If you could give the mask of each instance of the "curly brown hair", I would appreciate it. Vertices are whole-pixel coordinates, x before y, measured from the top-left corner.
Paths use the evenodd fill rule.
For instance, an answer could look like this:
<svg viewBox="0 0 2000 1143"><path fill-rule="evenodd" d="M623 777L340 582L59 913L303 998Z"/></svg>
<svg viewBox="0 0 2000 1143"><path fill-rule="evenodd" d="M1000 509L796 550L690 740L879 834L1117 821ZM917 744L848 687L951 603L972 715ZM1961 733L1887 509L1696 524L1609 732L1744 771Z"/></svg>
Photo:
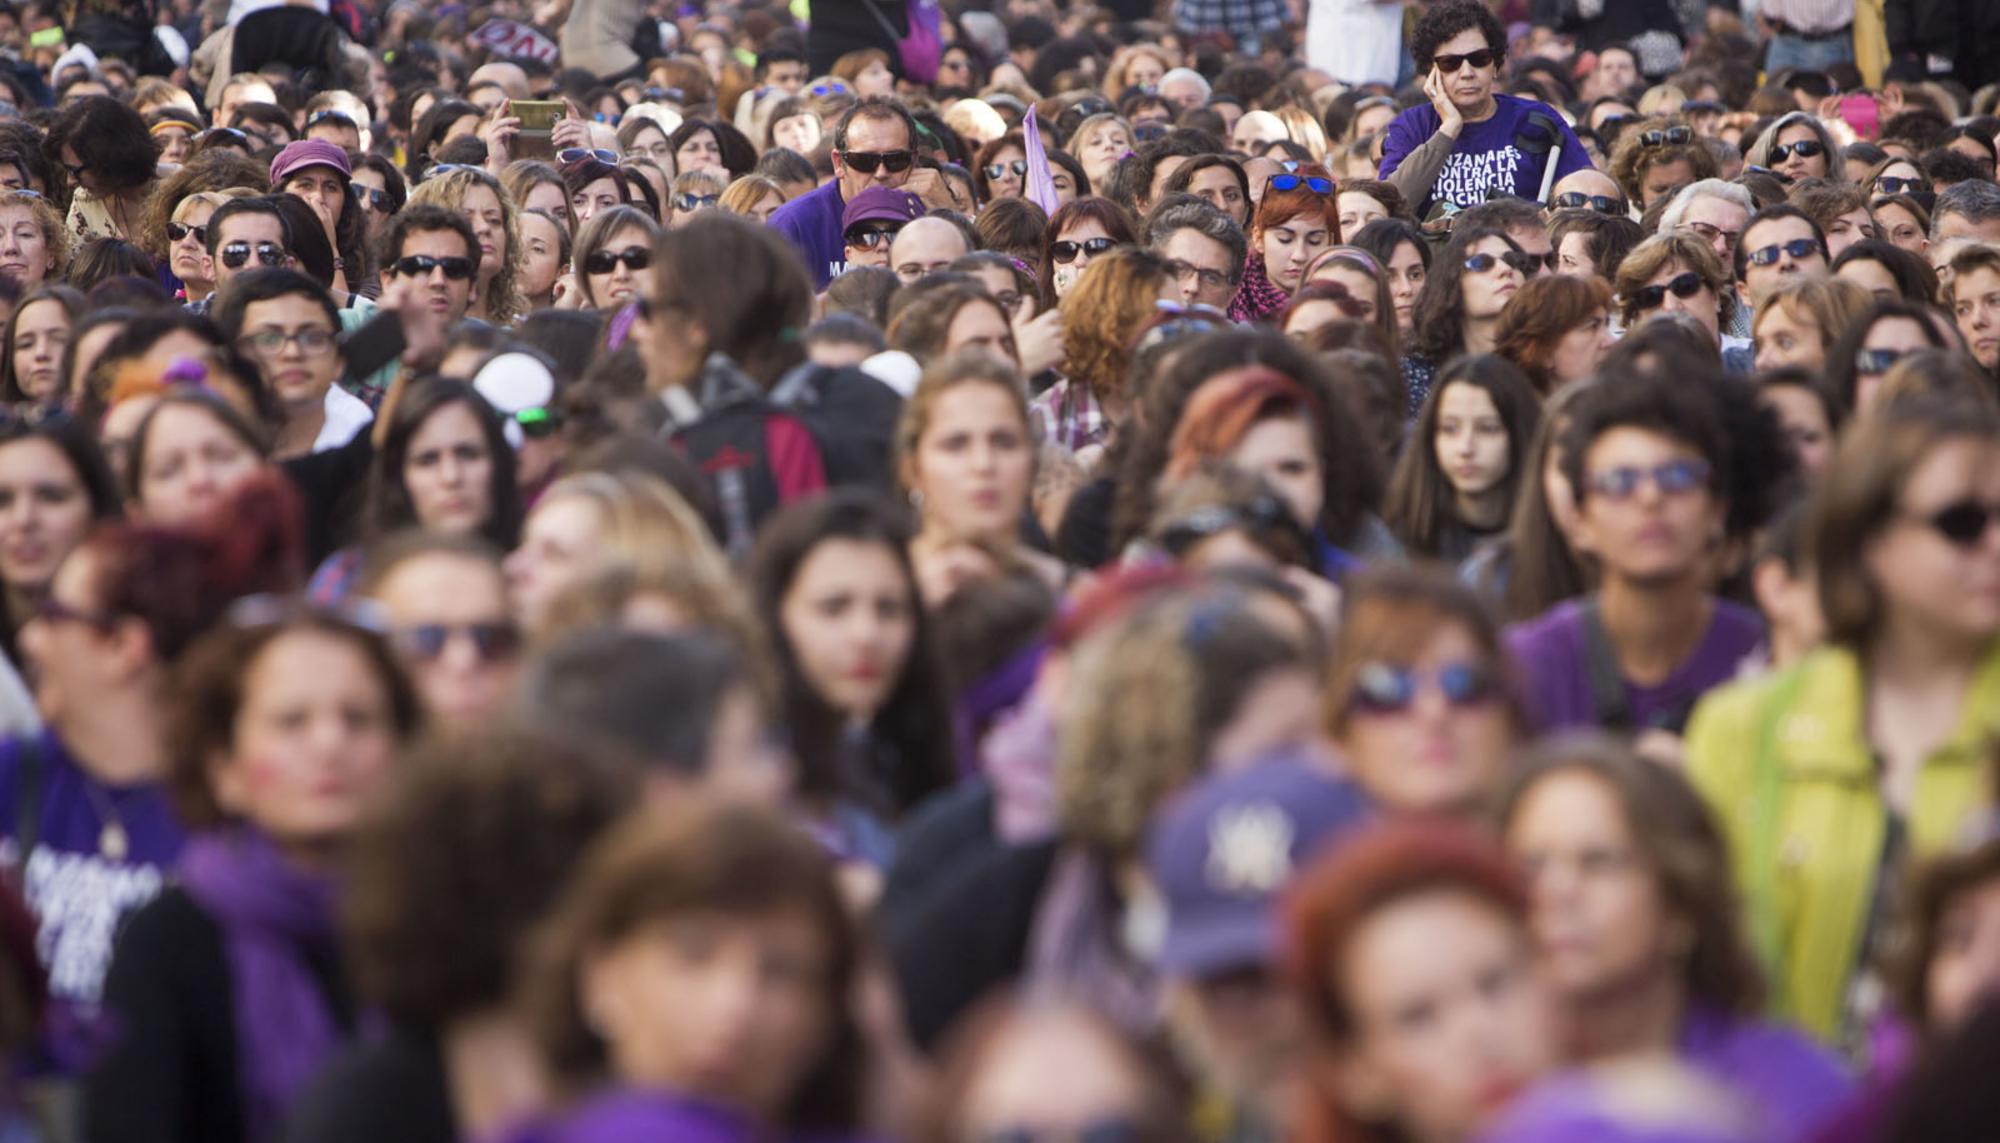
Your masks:
<svg viewBox="0 0 2000 1143"><path fill-rule="evenodd" d="M232 148L213 148L191 156L181 168L160 180L148 199L134 241L151 256L164 260L170 252L165 228L184 199L196 194L246 188L254 195L264 195L270 191L268 167Z"/></svg>
<svg viewBox="0 0 2000 1143"><path fill-rule="evenodd" d="M348 868L341 920L349 962L359 993L404 1029L432 1031L505 1000L531 928L547 911L588 845L623 814L638 796L636 769L561 738L509 725L426 743L411 752L385 795L361 825Z"/></svg>
<svg viewBox="0 0 2000 1143"><path fill-rule="evenodd" d="M1713 154L1696 139L1684 144L1646 145L1642 139L1650 132L1664 132L1675 128L1692 129L1686 121L1678 117L1661 116L1644 120L1623 130L1611 157L1609 174L1622 188L1630 202L1637 204L1644 201L1643 185L1646 173L1654 166L1684 161L1690 165L1694 181L1719 177L1719 166Z"/></svg>
<svg viewBox="0 0 2000 1143"><path fill-rule="evenodd" d="M476 187L483 187L493 193L501 206L505 248L501 267L485 288L482 300L487 320L496 325L506 326L524 311L525 302L518 287L524 247L519 234L518 210L514 199L500 179L482 169L459 168L425 180L410 191L410 204L430 203L456 212L460 210L466 194Z"/></svg>
<svg viewBox="0 0 2000 1143"><path fill-rule="evenodd" d="M1169 281L1166 262L1158 253L1140 247L1120 247L1093 260L1076 285L1062 301L1064 372L1071 383L1084 386L1100 400L1121 401L1125 398L1133 342L1143 324L1155 314L1162 287Z"/></svg>

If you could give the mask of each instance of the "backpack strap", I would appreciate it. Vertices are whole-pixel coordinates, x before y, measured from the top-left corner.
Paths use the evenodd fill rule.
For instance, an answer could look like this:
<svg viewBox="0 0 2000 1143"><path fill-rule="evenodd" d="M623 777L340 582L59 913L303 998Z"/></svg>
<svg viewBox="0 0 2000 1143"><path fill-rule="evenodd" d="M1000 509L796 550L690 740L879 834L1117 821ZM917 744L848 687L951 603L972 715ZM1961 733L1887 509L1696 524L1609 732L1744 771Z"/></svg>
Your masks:
<svg viewBox="0 0 2000 1143"><path fill-rule="evenodd" d="M1580 610L1584 642L1584 664L1591 693L1594 713L1600 726L1615 731L1633 730L1631 711L1622 672L1605 626L1597 599L1593 596L1582 601Z"/></svg>
<svg viewBox="0 0 2000 1143"><path fill-rule="evenodd" d="M42 754L38 734L30 733L16 740L19 756L19 777L17 782L15 836L20 865L25 868L30 854L39 840L42 776Z"/></svg>

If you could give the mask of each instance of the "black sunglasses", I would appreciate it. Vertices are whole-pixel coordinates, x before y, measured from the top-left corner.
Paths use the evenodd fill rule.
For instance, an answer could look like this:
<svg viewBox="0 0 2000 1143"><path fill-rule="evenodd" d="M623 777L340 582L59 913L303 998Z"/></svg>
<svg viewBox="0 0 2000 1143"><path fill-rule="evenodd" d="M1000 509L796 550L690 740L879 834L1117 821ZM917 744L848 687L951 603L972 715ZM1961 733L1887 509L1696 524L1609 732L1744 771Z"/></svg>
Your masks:
<svg viewBox="0 0 2000 1143"><path fill-rule="evenodd" d="M1929 189L1928 181L1922 178L1883 176L1875 179L1875 186L1880 194L1898 194L1922 192Z"/></svg>
<svg viewBox="0 0 2000 1143"><path fill-rule="evenodd" d="M1468 257L1463 264L1465 269L1471 273L1482 274L1494 269L1496 265L1503 263L1513 268L1525 278L1532 278L1543 267L1543 259L1523 252L1510 251L1498 256L1487 253L1477 253Z"/></svg>
<svg viewBox="0 0 2000 1143"><path fill-rule="evenodd" d="M676 211L692 212L719 204L720 195L701 195L690 192L685 192L674 197L671 204Z"/></svg>
<svg viewBox="0 0 2000 1143"><path fill-rule="evenodd" d="M881 152L865 152L844 150L840 152L847 166L864 175L874 174L878 169L885 169L891 173L899 173L909 169L914 162L914 151L900 150Z"/></svg>
<svg viewBox="0 0 2000 1143"><path fill-rule="evenodd" d="M166 227L166 232L171 242L179 242L192 235L198 244L206 246L208 229L206 225L196 226L191 226L176 222L169 222Z"/></svg>
<svg viewBox="0 0 2000 1143"><path fill-rule="evenodd" d="M479 660L488 663L510 658L520 650L522 641L519 629L507 621L458 625L440 624L421 624L393 630L390 641L407 657L422 661L435 660L443 654L454 638L462 636L469 639Z"/></svg>
<svg viewBox="0 0 2000 1143"><path fill-rule="evenodd" d="M221 251L222 261L225 267L234 270L243 268L249 261L253 252L253 246L250 242L239 241L226 244ZM287 255L282 247L274 243L261 242L254 245L254 253L260 265L267 268L280 266L285 263Z"/></svg>
<svg viewBox="0 0 2000 1143"><path fill-rule="evenodd" d="M892 228L859 228L847 232L844 237L844 241L847 245L864 250L872 250L892 242L900 227Z"/></svg>
<svg viewBox="0 0 2000 1143"><path fill-rule="evenodd" d="M1675 146L1689 144L1694 136L1692 129L1684 126L1677 126L1669 128L1648 130L1638 136L1640 145L1645 148L1656 148L1671 145Z"/></svg>
<svg viewBox="0 0 2000 1143"><path fill-rule="evenodd" d="M1061 240L1052 244L1051 251L1054 263L1068 265L1074 261L1080 253L1095 257L1117 245L1114 239L1107 237L1096 237L1080 241Z"/></svg>
<svg viewBox="0 0 2000 1143"><path fill-rule="evenodd" d="M1556 195L1550 205L1556 209L1591 209L1603 214L1623 217L1628 212L1622 200L1604 195L1592 195L1576 191Z"/></svg>
<svg viewBox="0 0 2000 1143"><path fill-rule="evenodd" d="M1927 516L1917 517L1954 545L1963 548L1972 548L1982 540L1989 529L2000 523L2000 503L1988 504L1968 498L1950 504Z"/></svg>
<svg viewBox="0 0 2000 1143"><path fill-rule="evenodd" d="M1776 244L1760 248L1747 254L1746 259L1749 264L1762 267L1777 263L1782 253L1797 259L1803 259L1823 252L1818 240L1809 238L1799 238L1780 245Z"/></svg>
<svg viewBox="0 0 2000 1143"><path fill-rule="evenodd" d="M473 263L469 257L454 256L438 257L426 255L404 256L390 264L391 270L398 276L414 277L427 275L434 269L442 270L446 279L456 281L470 278L473 273Z"/></svg>
<svg viewBox="0 0 2000 1143"><path fill-rule="evenodd" d="M1697 273L1690 271L1678 275L1666 283L1644 287L1636 291L1630 298L1635 313L1649 311L1662 305L1668 292L1684 300L1694 297L1703 287L1704 283Z"/></svg>
<svg viewBox="0 0 2000 1143"><path fill-rule="evenodd" d="M1475 68L1483 69L1493 65L1496 60L1496 53L1489 49L1483 49L1464 54L1441 54L1433 56L1431 63L1440 73L1449 75L1458 72L1462 66L1469 63Z"/></svg>
<svg viewBox="0 0 2000 1143"><path fill-rule="evenodd" d="M1329 179L1317 176L1304 176L1288 173L1270 176L1267 180L1266 189L1287 192L1296 190L1303 186L1315 195L1326 196L1333 194L1335 184Z"/></svg>
<svg viewBox="0 0 2000 1143"><path fill-rule="evenodd" d="M1024 176L1028 166L1026 159L1018 159L1010 162L997 162L989 164L984 168L984 173L989 180L997 180L1003 177L1009 171L1018 176Z"/></svg>
<svg viewBox="0 0 2000 1143"><path fill-rule="evenodd" d="M1823 154L1824 148L1818 140L1806 139L1789 144L1774 145L1769 151L1769 159L1774 164L1785 162L1791 155L1795 154L1803 158L1810 158Z"/></svg>
<svg viewBox="0 0 2000 1143"><path fill-rule="evenodd" d="M650 264L650 251L644 247L630 247L620 251L600 250L591 254L585 259L584 266L586 273L596 275L612 273L620 262L633 271L645 270Z"/></svg>

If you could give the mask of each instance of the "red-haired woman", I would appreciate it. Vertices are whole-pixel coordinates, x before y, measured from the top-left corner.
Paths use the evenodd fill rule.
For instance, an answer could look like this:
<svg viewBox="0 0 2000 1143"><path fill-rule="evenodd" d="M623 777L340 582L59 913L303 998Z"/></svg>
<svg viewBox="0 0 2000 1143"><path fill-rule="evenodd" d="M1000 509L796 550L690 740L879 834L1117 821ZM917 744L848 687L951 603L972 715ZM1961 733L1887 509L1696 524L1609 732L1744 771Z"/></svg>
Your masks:
<svg viewBox="0 0 2000 1143"><path fill-rule="evenodd" d="M1301 164L1296 172L1273 175L1267 180L1253 221L1250 252L1238 293L1228 312L1233 320L1267 322L1278 315L1303 282L1307 268L1319 253L1340 242L1334 178L1325 168L1316 164Z"/></svg>
<svg viewBox="0 0 2000 1143"><path fill-rule="evenodd" d="M1519 1093L1559 1063L1561 1032L1556 1000L1536 967L1526 893L1501 852L1457 827L1434 823L1388 823L1345 842L1305 871L1289 897L1287 923L1290 965L1317 1038L1317 1057L1307 1067L1314 1085L1293 1138L1306 1143L1386 1143L1395 1140L1459 1143L1472 1137Z"/></svg>

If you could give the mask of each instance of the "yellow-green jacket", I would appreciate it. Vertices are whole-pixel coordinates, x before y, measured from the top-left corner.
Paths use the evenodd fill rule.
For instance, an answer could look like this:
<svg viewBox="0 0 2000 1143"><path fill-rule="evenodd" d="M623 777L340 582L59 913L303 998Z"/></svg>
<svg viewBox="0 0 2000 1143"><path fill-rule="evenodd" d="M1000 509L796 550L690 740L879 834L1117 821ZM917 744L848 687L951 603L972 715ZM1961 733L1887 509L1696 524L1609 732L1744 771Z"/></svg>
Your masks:
<svg viewBox="0 0 2000 1143"><path fill-rule="evenodd" d="M1865 699L1860 662L1851 651L1824 647L1786 671L1717 689L1696 708L1686 734L1688 776L1724 826L1750 926L1772 975L1773 1013L1832 1043L1857 1030L1841 1028L1845 999L1863 952L1889 825L1872 750L1864 733ZM1978 669L1955 732L1922 766L1906 823L1906 854L1921 858L1949 847L1991 798L1986 759L2000 728L2000 643Z"/></svg>

